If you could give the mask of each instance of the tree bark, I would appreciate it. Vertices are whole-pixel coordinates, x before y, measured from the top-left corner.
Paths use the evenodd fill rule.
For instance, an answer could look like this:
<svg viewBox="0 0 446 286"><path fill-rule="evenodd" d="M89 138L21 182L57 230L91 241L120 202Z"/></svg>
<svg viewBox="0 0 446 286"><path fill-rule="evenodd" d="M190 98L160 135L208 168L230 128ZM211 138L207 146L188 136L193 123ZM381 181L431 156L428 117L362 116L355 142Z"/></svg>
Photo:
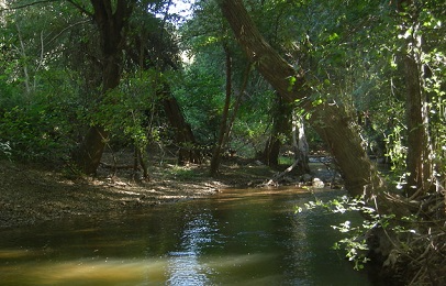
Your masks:
<svg viewBox="0 0 446 286"><path fill-rule="evenodd" d="M415 60L408 54L404 60L404 65L407 89L406 94L406 111L408 135L407 169L409 173L405 190L407 196L416 196L423 195L433 184L432 178L433 168L430 153L430 143L427 122L427 110L425 101L422 90L419 74L420 69Z"/></svg>
<svg viewBox="0 0 446 286"><path fill-rule="evenodd" d="M434 187L434 182L433 173L434 165L431 154L432 152L432 143L429 131L429 117L427 103L427 97L423 86L426 75L421 62L421 54L423 50L423 37L420 31L420 23L417 23L417 12L415 7L411 13L411 6L414 5L412 0L404 0L399 8L401 12L406 11L412 14L415 23L411 23L411 27L405 27L405 29L411 29L412 33L407 40L407 54L403 56L402 63L406 89L406 119L408 132L407 136L408 144L408 151L406 160L408 173L407 184L405 188L405 194L409 197L414 198L425 194L430 188ZM402 5L404 2L406 6Z"/></svg>
<svg viewBox="0 0 446 286"><path fill-rule="evenodd" d="M298 72L277 53L265 40L257 29L240 0L221 0L220 3L224 17L227 19L239 43L243 48L249 60L255 63L258 70L285 100L291 102L299 100L299 106L311 115L310 122L330 149L339 167L349 194L355 196L364 195L368 198L372 198L379 194L384 187L383 182L379 176L375 167L371 162L362 146L354 121L350 119L342 106L333 101L327 100L323 103L315 106L309 98L311 91L306 84L302 69Z"/></svg>
<svg viewBox="0 0 446 286"><path fill-rule="evenodd" d="M105 144L109 135L109 133L100 126L93 126L90 127L79 148L74 152L73 156L77 166L84 174L92 175L95 174L100 162Z"/></svg>

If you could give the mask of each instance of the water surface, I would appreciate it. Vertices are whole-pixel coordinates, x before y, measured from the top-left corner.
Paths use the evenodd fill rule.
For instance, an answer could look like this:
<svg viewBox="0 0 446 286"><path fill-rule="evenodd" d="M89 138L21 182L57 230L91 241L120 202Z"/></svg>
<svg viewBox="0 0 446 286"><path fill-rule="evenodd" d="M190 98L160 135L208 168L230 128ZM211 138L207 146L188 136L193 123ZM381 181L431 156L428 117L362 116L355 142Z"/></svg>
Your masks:
<svg viewBox="0 0 446 286"><path fill-rule="evenodd" d="M245 285L370 285L364 273L354 271L339 252L329 249L340 235L329 227L348 219L317 211L306 211L296 215L295 208L314 198L307 192L295 189L277 190L227 190L213 197L158 206L144 211L124 212L118 211L96 218L46 222L36 226L0 231L0 285ZM333 196L333 191L324 190L316 196L323 197Z"/></svg>

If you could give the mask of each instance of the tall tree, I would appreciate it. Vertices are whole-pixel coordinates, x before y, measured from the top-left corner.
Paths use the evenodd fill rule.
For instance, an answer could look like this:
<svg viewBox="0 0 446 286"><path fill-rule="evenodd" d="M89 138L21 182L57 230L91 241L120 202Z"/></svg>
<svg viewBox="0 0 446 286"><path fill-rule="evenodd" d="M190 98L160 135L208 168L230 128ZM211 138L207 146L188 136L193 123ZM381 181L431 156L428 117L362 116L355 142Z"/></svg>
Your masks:
<svg viewBox="0 0 446 286"><path fill-rule="evenodd" d="M101 84L101 98L98 99L99 103L103 97L119 85L122 72L122 54L126 38L125 35L127 31L129 20L136 2L121 0L116 1L108 0L90 0L94 12L90 12L84 7L79 5L77 2L70 0L71 3L87 14L92 17L98 28L100 37L102 83ZM109 131L104 128L101 124L96 124L89 129L82 143L79 148L75 153L74 159L78 166L84 173L89 174L95 173L99 165L106 142L109 136Z"/></svg>

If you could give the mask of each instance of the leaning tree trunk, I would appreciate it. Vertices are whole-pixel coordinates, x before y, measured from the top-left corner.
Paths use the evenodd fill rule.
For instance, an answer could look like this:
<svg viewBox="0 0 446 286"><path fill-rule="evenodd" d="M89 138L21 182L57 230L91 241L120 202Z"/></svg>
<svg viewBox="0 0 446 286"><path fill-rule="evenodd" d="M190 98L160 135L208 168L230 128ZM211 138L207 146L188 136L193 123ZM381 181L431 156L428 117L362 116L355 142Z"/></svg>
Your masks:
<svg viewBox="0 0 446 286"><path fill-rule="evenodd" d="M182 165L186 163L194 163L198 164L201 163L201 153L196 143L195 138L192 132L190 125L186 123L180 108L176 99L168 92L164 92L163 104L165 112L168 118L170 126L174 129L176 135L175 142L179 145L178 164Z"/></svg>
<svg viewBox="0 0 446 286"><path fill-rule="evenodd" d="M327 100L325 103L315 106L307 99L312 92L305 84L304 75L299 73L288 63L266 42L249 16L241 0L221 0L220 4L224 16L228 21L238 41L243 48L248 58L255 63L258 70L285 100L292 102L299 100L299 106L311 114L310 123L329 147L339 167L349 194L353 196L365 195L369 199L383 191L383 183L375 167L371 162L362 146L354 121L349 118L343 107Z"/></svg>
<svg viewBox="0 0 446 286"><path fill-rule="evenodd" d="M90 0L94 9L93 20L97 25L99 30L101 46L102 78L102 86L101 95L98 101L100 103L104 96L113 89L118 86L121 78L122 52L125 41L124 33L135 2L133 1L118 0L115 8L111 0ZM102 125L95 125L90 128L79 148L74 154L74 159L80 170L89 175L95 173L99 165L105 145L108 139L109 132Z"/></svg>

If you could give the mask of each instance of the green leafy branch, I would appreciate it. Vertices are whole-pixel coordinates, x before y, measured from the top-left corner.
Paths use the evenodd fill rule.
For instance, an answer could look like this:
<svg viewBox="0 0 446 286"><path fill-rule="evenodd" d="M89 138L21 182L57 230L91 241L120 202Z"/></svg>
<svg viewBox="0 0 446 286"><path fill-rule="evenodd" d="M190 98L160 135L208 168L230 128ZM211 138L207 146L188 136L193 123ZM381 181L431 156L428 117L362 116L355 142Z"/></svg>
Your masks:
<svg viewBox="0 0 446 286"><path fill-rule="evenodd" d="M414 233L414 230L403 225L402 222L397 222L394 214L380 214L365 201L363 197L354 198L350 198L346 196L342 196L325 202L319 199L306 203L304 207L308 210L312 210L317 208L321 208L332 213L341 214L348 212L359 212L366 218L356 225L348 220L338 225L332 225L331 227L346 236L334 244L333 249L338 250L343 249L348 260L354 263L354 269L359 270L363 269L366 263L371 260L368 257L369 248L367 240L368 235L372 229L380 228L387 232L388 229L397 234L407 233ZM406 217L403 222L411 222L416 221L417 217ZM398 253L405 252L399 247L395 247ZM301 212L305 209L298 207L296 212ZM404 225L410 225L409 223Z"/></svg>

